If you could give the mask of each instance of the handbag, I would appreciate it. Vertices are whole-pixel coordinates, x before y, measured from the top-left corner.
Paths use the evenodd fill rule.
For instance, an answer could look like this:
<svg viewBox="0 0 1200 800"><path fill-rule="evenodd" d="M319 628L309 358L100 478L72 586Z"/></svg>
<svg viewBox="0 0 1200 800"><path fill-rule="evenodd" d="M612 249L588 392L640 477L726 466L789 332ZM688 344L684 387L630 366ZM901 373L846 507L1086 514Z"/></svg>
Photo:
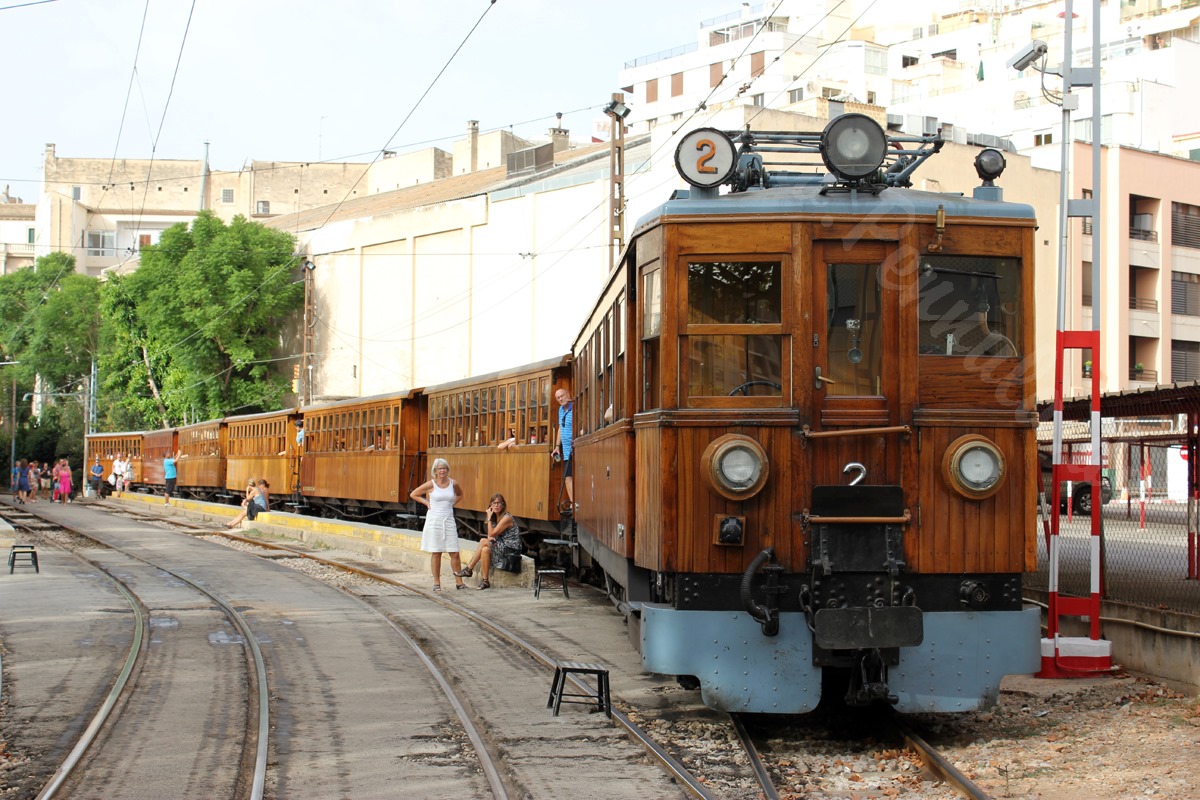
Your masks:
<svg viewBox="0 0 1200 800"><path fill-rule="evenodd" d="M521 563L522 559L520 552L516 552L504 556L498 567L498 568L508 572L519 573L523 567Z"/></svg>

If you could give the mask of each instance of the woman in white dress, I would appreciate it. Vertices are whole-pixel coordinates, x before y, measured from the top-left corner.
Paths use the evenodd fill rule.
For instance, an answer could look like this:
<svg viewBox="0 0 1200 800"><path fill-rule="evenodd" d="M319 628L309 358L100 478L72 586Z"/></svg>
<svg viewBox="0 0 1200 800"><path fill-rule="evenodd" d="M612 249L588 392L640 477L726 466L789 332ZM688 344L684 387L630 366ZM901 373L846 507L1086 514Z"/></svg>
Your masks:
<svg viewBox="0 0 1200 800"><path fill-rule="evenodd" d="M428 508L422 534L422 551L431 553L431 569L433 577L433 591L441 592L441 562L443 553L449 553L452 571L455 575L457 589L464 589L465 585L457 574L461 569L459 542L453 511L455 504L464 496L461 488L450 476L449 464L444 458L437 458L434 462L431 471L433 478L411 492L410 497Z"/></svg>

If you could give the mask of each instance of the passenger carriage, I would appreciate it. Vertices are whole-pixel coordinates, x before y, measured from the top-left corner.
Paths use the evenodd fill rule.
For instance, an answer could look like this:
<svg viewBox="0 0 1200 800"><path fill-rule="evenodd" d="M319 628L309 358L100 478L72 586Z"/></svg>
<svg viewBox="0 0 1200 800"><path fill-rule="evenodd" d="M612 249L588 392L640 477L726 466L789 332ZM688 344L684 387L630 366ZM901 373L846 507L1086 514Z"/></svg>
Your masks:
<svg viewBox="0 0 1200 800"><path fill-rule="evenodd" d="M524 530L558 534L560 529L560 507L567 505L562 480L562 466L551 459L557 428L557 404L553 399L558 388L570 388L570 357L564 355L544 362L428 388L423 391L427 420L427 463L442 456L451 466L451 474L465 492L457 508L459 518L479 531L491 495L500 491L505 497L510 511ZM511 439L515 445L501 450L498 445Z"/></svg>
<svg viewBox="0 0 1200 800"><path fill-rule="evenodd" d="M272 508L277 508L287 501L285 497L296 492L299 485L298 461L299 449L296 443L296 421L300 419L299 410L293 408L259 414L231 417L222 422L219 449L223 456L221 483L224 493L240 501L244 496L249 480L267 479Z"/></svg>

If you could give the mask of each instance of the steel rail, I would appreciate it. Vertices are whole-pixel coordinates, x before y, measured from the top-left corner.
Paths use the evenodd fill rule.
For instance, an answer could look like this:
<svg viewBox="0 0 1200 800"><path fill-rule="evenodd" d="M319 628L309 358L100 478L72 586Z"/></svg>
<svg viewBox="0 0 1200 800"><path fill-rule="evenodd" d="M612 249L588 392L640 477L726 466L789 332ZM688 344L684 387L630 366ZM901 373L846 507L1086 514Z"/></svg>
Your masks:
<svg viewBox="0 0 1200 800"><path fill-rule="evenodd" d="M26 512L61 529L89 540L155 568L187 584L216 603L233 622L245 641L248 652L247 660L252 664L257 686L258 724L255 733L256 742L254 768L251 784L250 800L260 800L264 797L269 731L269 696L264 659L256 639L244 617L223 599L200 584L187 577L92 536L61 522L46 519L30 512ZM76 555L105 572L104 568L89 559Z"/></svg>
<svg viewBox="0 0 1200 800"><path fill-rule="evenodd" d="M759 786L766 800L779 800L780 796L751 736L743 723L740 715L736 713L729 713L730 719L749 760Z"/></svg>
<svg viewBox="0 0 1200 800"><path fill-rule="evenodd" d="M951 785L965 797L975 800L990 800L990 795L982 788L968 778L907 725L897 720L893 720L906 745L916 752L931 771L945 782Z"/></svg>
<svg viewBox="0 0 1200 800"><path fill-rule="evenodd" d="M342 588L343 593L356 599L388 624L412 649L441 688L456 713L477 753L484 773L492 789L493 795L499 800L506 800L510 796L496 766L496 759L484 742L483 738L461 699L444 674L417 641L399 625L380 610L367 603L360 597Z"/></svg>
<svg viewBox="0 0 1200 800"><path fill-rule="evenodd" d="M51 800L73 773L85 753L94 741L99 731L110 717L120 696L125 689L135 666L141 654L142 644L148 637L148 620L137 600L120 579L105 570L100 570L112 581L130 604L135 617L134 634L128 655L121 671L101 706L69 754L37 796L37 800Z"/></svg>
<svg viewBox="0 0 1200 800"><path fill-rule="evenodd" d="M188 525L205 534L222 537L267 549L281 551L344 571L410 591L468 618L524 651L545 667L554 668L557 662L543 651L514 632L471 609L460 606L439 595L411 584L297 550L283 545L256 540L230 533ZM639 744L689 793L702 800L713 800L717 797L685 767L625 714L614 707L611 717L625 732ZM572 676L568 677L579 690L592 691L591 687Z"/></svg>

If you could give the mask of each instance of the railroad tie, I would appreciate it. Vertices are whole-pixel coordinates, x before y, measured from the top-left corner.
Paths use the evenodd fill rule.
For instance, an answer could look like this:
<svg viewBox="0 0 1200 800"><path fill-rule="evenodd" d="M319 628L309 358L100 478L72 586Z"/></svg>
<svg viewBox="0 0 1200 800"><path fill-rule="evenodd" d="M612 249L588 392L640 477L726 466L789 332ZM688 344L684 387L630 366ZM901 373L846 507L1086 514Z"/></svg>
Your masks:
<svg viewBox="0 0 1200 800"><path fill-rule="evenodd" d="M40 569L36 547L32 545L15 544L11 546L8 561L11 576L16 566L32 566L36 572L40 574Z"/></svg>
<svg viewBox="0 0 1200 800"><path fill-rule="evenodd" d="M611 718L611 704L608 668L598 664L569 661L557 661L547 708L553 708L553 715L557 717L561 703L596 704L596 709ZM566 692L567 679L572 675L594 676L596 680L596 691L592 691L583 683L583 693Z"/></svg>

